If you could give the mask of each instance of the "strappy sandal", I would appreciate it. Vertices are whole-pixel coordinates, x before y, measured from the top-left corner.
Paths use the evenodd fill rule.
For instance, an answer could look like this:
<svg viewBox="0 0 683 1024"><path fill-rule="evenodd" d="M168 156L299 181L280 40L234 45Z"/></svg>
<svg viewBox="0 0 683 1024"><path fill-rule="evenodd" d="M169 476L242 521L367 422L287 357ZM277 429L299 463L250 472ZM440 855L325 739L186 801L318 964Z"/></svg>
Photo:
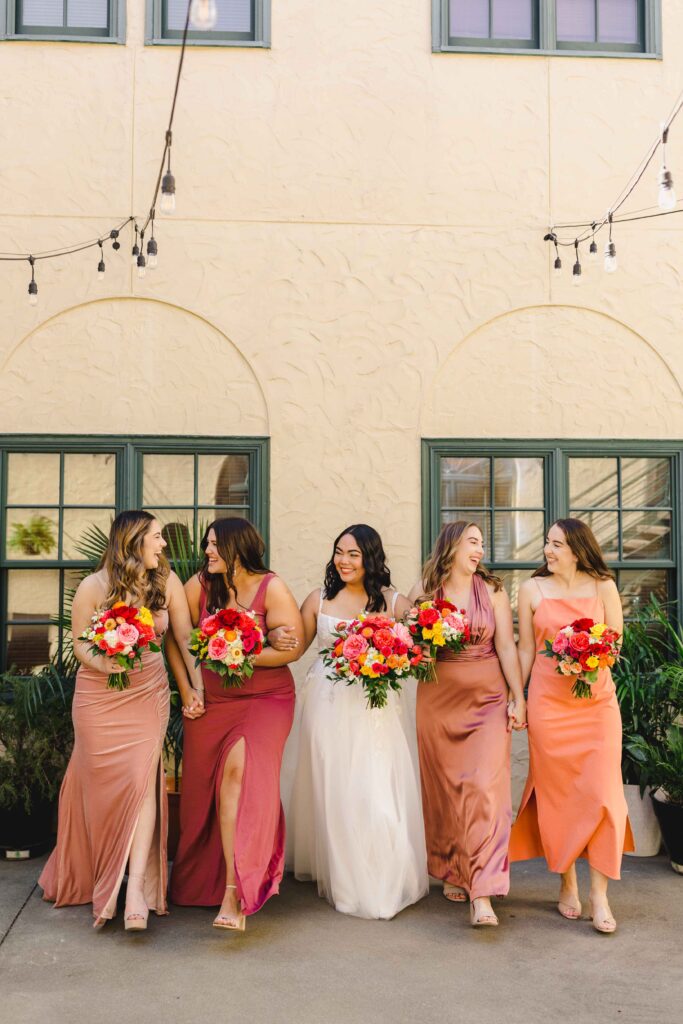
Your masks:
<svg viewBox="0 0 683 1024"><path fill-rule="evenodd" d="M470 924L474 927L495 927L499 925L499 920L492 910L479 915L475 906L476 898L470 902Z"/></svg>
<svg viewBox="0 0 683 1024"><path fill-rule="evenodd" d="M617 924L607 904L594 909L591 902L591 920L593 928L598 932L602 934L613 934L617 928Z"/></svg>
<svg viewBox="0 0 683 1024"><path fill-rule="evenodd" d="M134 913L124 914L124 930L137 931L142 931L147 929L149 911L147 907L144 914L135 912ZM128 874L128 883L132 880L138 880L144 884L144 874Z"/></svg>
<svg viewBox="0 0 683 1024"><path fill-rule="evenodd" d="M451 902L460 903L467 902L467 893L463 888L448 882L443 882L443 896Z"/></svg>
<svg viewBox="0 0 683 1024"><path fill-rule="evenodd" d="M558 911L566 920L577 920L581 918L582 906L578 896L572 894L571 897L576 903L571 903L566 899L559 898L557 906Z"/></svg>
<svg viewBox="0 0 683 1024"><path fill-rule="evenodd" d="M246 923L246 918L241 910L234 915L223 914L219 913L213 922L213 927L219 929L228 930L245 931ZM236 885L226 885L225 890L236 889Z"/></svg>

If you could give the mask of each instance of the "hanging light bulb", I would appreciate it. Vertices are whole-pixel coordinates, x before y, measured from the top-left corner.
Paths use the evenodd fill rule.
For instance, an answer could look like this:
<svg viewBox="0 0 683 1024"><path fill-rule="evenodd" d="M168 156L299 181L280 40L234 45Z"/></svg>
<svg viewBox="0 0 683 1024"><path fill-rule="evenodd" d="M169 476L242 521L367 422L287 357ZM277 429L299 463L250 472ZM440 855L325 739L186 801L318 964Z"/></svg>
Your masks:
<svg viewBox="0 0 683 1024"><path fill-rule="evenodd" d="M166 143L168 156L167 169L162 179L160 207L161 212L167 215L171 215L175 212L176 204L175 197L176 187L175 178L171 171L170 161L171 157L172 134L170 130L166 132Z"/></svg>
<svg viewBox="0 0 683 1024"><path fill-rule="evenodd" d="M581 279L582 269L579 257L578 240L575 240L574 244L575 250L575 262L572 271L572 282L575 287L581 284Z"/></svg>
<svg viewBox="0 0 683 1024"><path fill-rule="evenodd" d="M556 276L561 276L562 270L562 263L561 259L558 254L555 259L553 265L553 269Z"/></svg>
<svg viewBox="0 0 683 1024"><path fill-rule="evenodd" d="M135 241L131 251L131 262L134 267L137 263L137 259L140 253L140 249L138 243L139 230L136 223L135 228Z"/></svg>
<svg viewBox="0 0 683 1024"><path fill-rule="evenodd" d="M612 239L612 228L613 216L611 210L608 214L609 232L609 237L604 252L604 270L608 273L612 273L616 272L618 266L616 252L616 247Z"/></svg>
<svg viewBox="0 0 683 1024"><path fill-rule="evenodd" d="M193 28L200 31L206 31L215 28L218 14L216 0L192 0L190 11L190 22Z"/></svg>
<svg viewBox="0 0 683 1024"><path fill-rule="evenodd" d="M103 254L103 245L102 241L99 241L100 255L100 259L97 267L98 279L101 282L103 282L105 277L105 264Z"/></svg>
<svg viewBox="0 0 683 1024"><path fill-rule="evenodd" d="M119 230L113 229L110 233L110 237L112 240L112 249L116 251L120 250L120 244L118 240Z"/></svg>
<svg viewBox="0 0 683 1024"><path fill-rule="evenodd" d="M158 248L157 243L153 236L152 236L148 242L147 247L147 263L150 269L155 269L158 264Z"/></svg>
<svg viewBox="0 0 683 1024"><path fill-rule="evenodd" d="M658 204L661 209L668 210L675 208L677 202L673 182L673 177L666 165L666 146L668 139L668 127L662 127L662 163L659 171L658 178L659 191L658 196Z"/></svg>
<svg viewBox="0 0 683 1024"><path fill-rule="evenodd" d="M29 258L29 263L31 267L31 274L32 272L31 280L28 287L29 303L32 306L36 306L38 302L38 288L34 274L34 266L35 260L31 255Z"/></svg>
<svg viewBox="0 0 683 1024"><path fill-rule="evenodd" d="M137 270L138 278L143 279L146 275L146 262L145 257L141 252L137 258Z"/></svg>
<svg viewBox="0 0 683 1024"><path fill-rule="evenodd" d="M598 246L595 240L595 230L597 225L593 221L592 228L592 239L589 248L589 254L588 258L590 263L594 264L597 263L598 257Z"/></svg>

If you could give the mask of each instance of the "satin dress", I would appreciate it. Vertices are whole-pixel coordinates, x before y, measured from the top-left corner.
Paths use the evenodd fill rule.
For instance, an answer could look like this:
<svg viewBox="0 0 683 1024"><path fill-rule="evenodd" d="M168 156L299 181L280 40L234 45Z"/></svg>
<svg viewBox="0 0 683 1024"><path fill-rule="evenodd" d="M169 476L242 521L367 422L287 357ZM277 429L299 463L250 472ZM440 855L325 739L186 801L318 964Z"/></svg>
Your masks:
<svg viewBox="0 0 683 1024"><path fill-rule="evenodd" d="M545 640L552 640L558 631L583 616L604 623L606 609L597 593L592 597L567 600L542 597L533 618L537 652L531 674L528 703L529 773L518 815L512 830L510 853L512 862L544 856L551 871L563 873L580 857L588 858L589 864L611 879L619 879L623 852L634 849L621 776L622 724L610 669L601 670L591 698L578 699L570 692L574 680L557 674L555 660L543 656Z"/></svg>
<svg viewBox="0 0 683 1024"><path fill-rule="evenodd" d="M161 753L169 715L169 685L162 652L144 651L140 668L129 672L130 688L120 691L107 688L107 675L82 664L78 670L72 710L75 738L73 752L60 790L57 844L39 879L45 898L58 906L92 903L96 926L115 916L117 898L128 859L130 848L151 772L157 774L157 818L145 874L144 897L149 908L159 914L167 914L167 795ZM159 639L169 626L167 611L154 612L155 633Z"/></svg>
<svg viewBox="0 0 683 1024"><path fill-rule="evenodd" d="M436 665L437 683L420 682L417 697L417 730L429 874L464 889L471 898L507 895L509 888L508 847L512 815L511 804L510 734L507 730L508 688L494 647L495 619L492 603L485 581L475 573L467 612L473 641L460 653L440 652Z"/></svg>
<svg viewBox="0 0 683 1024"><path fill-rule="evenodd" d="M206 712L202 717L184 722L183 778L180 805L180 837L171 877L171 900L180 905L217 906L224 900L226 872L219 824L219 802L225 764L231 749L242 738L245 742L245 762L234 837L234 860L237 895L246 916L255 913L278 890L284 869L285 823L280 797L280 772L284 747L292 725L295 700L294 680L288 667L257 668L241 688L223 686L221 677L202 666ZM265 574L249 610L254 612L265 635L265 593L274 573ZM207 615L205 590L201 590L200 621Z"/></svg>

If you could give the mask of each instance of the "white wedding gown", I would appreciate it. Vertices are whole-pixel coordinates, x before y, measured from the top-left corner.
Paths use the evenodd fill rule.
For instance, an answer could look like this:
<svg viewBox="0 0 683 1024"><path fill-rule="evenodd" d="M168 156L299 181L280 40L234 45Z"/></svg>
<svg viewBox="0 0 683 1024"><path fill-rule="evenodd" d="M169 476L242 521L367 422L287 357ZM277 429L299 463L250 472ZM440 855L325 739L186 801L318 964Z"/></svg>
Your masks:
<svg viewBox="0 0 683 1024"><path fill-rule="evenodd" d="M317 880L318 891L339 911L365 918L390 918L429 892L414 723L414 680L410 680L401 695L391 691L386 708L369 710L362 686L332 680L319 655L308 673L300 697L302 707L298 757L289 818L294 873L298 880ZM317 622L318 649L329 647L338 618L319 611Z"/></svg>

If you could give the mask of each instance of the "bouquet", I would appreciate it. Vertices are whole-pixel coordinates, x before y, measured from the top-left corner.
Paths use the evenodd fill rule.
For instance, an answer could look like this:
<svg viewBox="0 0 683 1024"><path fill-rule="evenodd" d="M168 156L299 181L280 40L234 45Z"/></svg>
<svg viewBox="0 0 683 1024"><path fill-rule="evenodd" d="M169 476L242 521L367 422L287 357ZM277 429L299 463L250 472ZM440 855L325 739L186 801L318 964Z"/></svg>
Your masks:
<svg viewBox="0 0 683 1024"><path fill-rule="evenodd" d="M336 678L346 681L347 685L360 684L365 691L369 709L386 707L389 690L401 691L401 680L413 674L424 659L424 649L415 642L407 626L387 616L373 613L362 613L350 623L339 621L333 634L335 641L333 646L321 651L324 663L332 668Z"/></svg>
<svg viewBox="0 0 683 1024"><path fill-rule="evenodd" d="M255 658L263 649L263 633L253 613L227 608L207 617L192 631L188 647L195 656L195 665L204 664L207 668L221 676L223 687L241 687L245 678L253 676Z"/></svg>
<svg viewBox="0 0 683 1024"><path fill-rule="evenodd" d="M620 635L603 623L597 623L589 618L582 618L561 629L552 640L545 640L543 655L557 659L556 672L568 677L573 676L575 680L572 691L576 698L590 698L592 694L591 685L597 681L599 670L612 667L619 656L619 645Z"/></svg>
<svg viewBox="0 0 683 1024"><path fill-rule="evenodd" d="M433 661L439 649L445 648L456 653L462 650L471 638L470 625L464 610L459 610L450 602L444 599L426 600L411 608L406 614L405 620L414 642L424 647L430 659L428 663L431 674L431 679L435 678Z"/></svg>
<svg viewBox="0 0 683 1024"><path fill-rule="evenodd" d="M156 638L152 613L144 606L138 608L118 601L110 608L96 613L92 618L90 627L77 639L90 644L90 653L110 657L127 670L122 673L113 673L109 675L107 684L109 688L123 690L130 686L128 671L142 664L142 654L145 649L156 652L160 651L160 646L154 642Z"/></svg>

